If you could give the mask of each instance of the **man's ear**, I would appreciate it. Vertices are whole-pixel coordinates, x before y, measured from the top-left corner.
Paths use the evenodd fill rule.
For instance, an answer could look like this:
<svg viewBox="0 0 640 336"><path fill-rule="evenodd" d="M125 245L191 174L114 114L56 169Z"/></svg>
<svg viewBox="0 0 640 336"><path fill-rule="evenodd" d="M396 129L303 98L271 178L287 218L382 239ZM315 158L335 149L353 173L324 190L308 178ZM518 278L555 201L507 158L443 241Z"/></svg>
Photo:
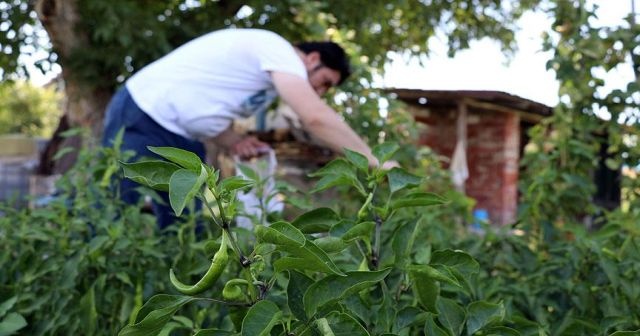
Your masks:
<svg viewBox="0 0 640 336"><path fill-rule="evenodd" d="M308 68L312 68L319 64L321 60L320 59L320 53L316 51L313 51L305 55L305 64L306 64Z"/></svg>

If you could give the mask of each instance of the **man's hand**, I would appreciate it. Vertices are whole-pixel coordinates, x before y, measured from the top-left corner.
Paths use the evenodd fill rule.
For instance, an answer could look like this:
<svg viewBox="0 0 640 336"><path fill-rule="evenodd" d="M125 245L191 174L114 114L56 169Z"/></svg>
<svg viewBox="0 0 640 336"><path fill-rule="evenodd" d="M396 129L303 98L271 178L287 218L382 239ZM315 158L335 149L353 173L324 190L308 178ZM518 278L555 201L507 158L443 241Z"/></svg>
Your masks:
<svg viewBox="0 0 640 336"><path fill-rule="evenodd" d="M389 170L395 167L401 168L399 167L401 167L397 161L391 160L393 161L388 161L384 162L381 168L384 170Z"/></svg>
<svg viewBox="0 0 640 336"><path fill-rule="evenodd" d="M270 150L270 146L266 143L259 141L256 137L252 136L248 136L237 142L230 147L230 153L237 156L242 159L246 160L266 153Z"/></svg>

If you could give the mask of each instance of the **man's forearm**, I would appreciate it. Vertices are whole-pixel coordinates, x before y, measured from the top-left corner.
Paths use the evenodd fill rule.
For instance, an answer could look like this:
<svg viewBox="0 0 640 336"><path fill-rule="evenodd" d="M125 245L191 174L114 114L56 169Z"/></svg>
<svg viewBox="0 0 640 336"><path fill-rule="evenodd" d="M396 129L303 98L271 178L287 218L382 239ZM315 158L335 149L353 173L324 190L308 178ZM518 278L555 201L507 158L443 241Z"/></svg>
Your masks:
<svg viewBox="0 0 640 336"><path fill-rule="evenodd" d="M226 150L229 151L233 145L239 142L243 139L243 136L233 131L231 126L224 131L216 136L212 140L215 144L222 147Z"/></svg>
<svg viewBox="0 0 640 336"><path fill-rule="evenodd" d="M329 114L325 114L326 118L322 118L316 119L304 125L307 130L333 150L342 153L344 148L361 153L367 157L370 165L378 165L377 159L373 156L369 147L334 111Z"/></svg>
<svg viewBox="0 0 640 336"><path fill-rule="evenodd" d="M371 166L377 165L378 163L367 144L337 115L335 111L320 99L317 94L305 79L287 73L277 72L273 72L272 77L277 90L286 103L296 112L304 126L304 128L322 141L332 149L341 153L345 148L364 154L368 159Z"/></svg>

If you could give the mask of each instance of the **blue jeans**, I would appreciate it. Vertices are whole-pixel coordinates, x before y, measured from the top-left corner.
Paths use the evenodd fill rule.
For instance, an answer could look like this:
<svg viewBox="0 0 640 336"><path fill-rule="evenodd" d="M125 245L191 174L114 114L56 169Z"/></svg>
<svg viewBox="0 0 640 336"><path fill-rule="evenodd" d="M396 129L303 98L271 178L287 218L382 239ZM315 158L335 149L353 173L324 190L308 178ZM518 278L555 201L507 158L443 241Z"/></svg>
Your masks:
<svg viewBox="0 0 640 336"><path fill-rule="evenodd" d="M143 157L158 159L163 159L147 149L147 146L165 146L174 147L193 152L205 162L205 147L201 142L188 139L167 130L158 124L139 108L130 95L126 87L122 87L113 97L107 108L105 119L102 146L111 147L116 134L124 127L124 132L121 150L134 150L135 156L129 161L136 161ZM169 205L168 192L158 192L166 204L153 202L153 210L158 220L158 226L162 229L175 222L177 218ZM128 204L138 204L141 195L135 190L140 184L124 178L118 185L121 199ZM201 204L196 204L197 208L201 208Z"/></svg>

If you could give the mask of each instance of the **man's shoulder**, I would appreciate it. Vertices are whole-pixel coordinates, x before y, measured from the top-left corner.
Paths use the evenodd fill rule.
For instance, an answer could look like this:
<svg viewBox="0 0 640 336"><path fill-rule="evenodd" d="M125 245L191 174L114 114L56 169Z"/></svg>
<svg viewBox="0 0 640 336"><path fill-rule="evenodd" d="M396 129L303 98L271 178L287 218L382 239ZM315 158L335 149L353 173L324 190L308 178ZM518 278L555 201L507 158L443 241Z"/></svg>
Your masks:
<svg viewBox="0 0 640 336"><path fill-rule="evenodd" d="M242 36L246 37L251 36L274 39L285 40L282 36L275 32L270 30L255 28L228 28L212 32L212 34L221 35L229 35Z"/></svg>

